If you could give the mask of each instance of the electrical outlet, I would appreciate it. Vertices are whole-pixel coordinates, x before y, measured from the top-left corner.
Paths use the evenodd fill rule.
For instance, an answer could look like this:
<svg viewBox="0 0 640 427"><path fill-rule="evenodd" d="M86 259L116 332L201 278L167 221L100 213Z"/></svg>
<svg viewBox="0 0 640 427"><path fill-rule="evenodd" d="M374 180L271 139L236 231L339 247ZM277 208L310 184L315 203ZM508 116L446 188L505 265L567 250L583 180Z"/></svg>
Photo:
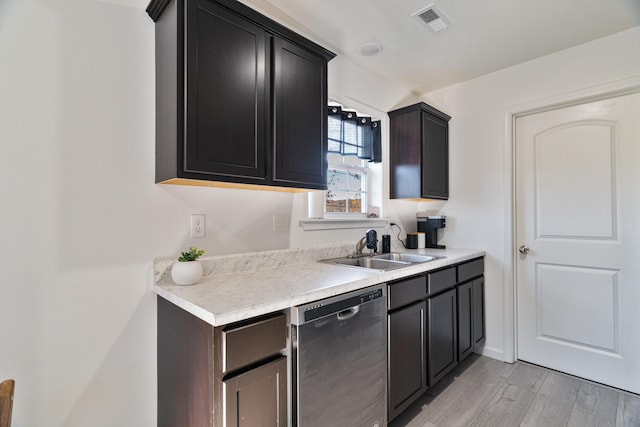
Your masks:
<svg viewBox="0 0 640 427"><path fill-rule="evenodd" d="M289 233L289 214L273 214L273 233L278 234Z"/></svg>
<svg viewBox="0 0 640 427"><path fill-rule="evenodd" d="M205 214L191 214L191 238L204 238L206 229Z"/></svg>

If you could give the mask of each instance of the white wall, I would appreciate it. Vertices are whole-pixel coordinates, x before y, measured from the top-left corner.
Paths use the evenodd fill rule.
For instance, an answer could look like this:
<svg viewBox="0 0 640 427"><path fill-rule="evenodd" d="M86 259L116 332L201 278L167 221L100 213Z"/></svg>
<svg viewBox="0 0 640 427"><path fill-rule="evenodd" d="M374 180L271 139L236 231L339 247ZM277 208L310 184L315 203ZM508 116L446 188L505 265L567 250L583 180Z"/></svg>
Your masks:
<svg viewBox="0 0 640 427"><path fill-rule="evenodd" d="M5 0L0 3L0 243L0 343L0 377L17 379L13 426L156 426L156 308L152 285L152 258L177 255L193 243L213 254L288 248L290 234L272 234L272 214L291 214L294 196L290 193L154 185L154 25L143 10L92 0ZM364 101L379 105L382 111L396 99L394 86L387 86L376 76L363 79L382 87L378 95ZM189 238L189 214L206 213L207 239ZM353 73L362 74L351 64L341 63L339 75L330 70L330 80L343 79L353 81ZM358 99L365 88L353 86L344 95ZM332 241L337 237L329 234L320 241Z"/></svg>
<svg viewBox="0 0 640 427"><path fill-rule="evenodd" d="M640 26L632 29L447 88L423 95L424 101L450 114L450 199L442 207L441 212L449 217L442 242L453 247L482 248L487 251L486 272L487 333L486 354L499 358L503 358L504 340L503 288L512 284L503 277L507 256L504 242L512 237L505 226L508 212L507 199L508 183L505 128L505 113L511 106L584 89L640 75ZM422 203L419 210L426 209Z"/></svg>
<svg viewBox="0 0 640 427"><path fill-rule="evenodd" d="M291 212L292 194L154 185L154 25L143 10L84 0L12 0L0 2L0 306L0 377L17 379L13 421L15 426L156 426L155 298L151 290L153 257L175 255L192 244L206 248L209 254L239 252L289 247L289 236L272 234L272 214ZM189 214L206 213L208 238L189 239Z"/></svg>

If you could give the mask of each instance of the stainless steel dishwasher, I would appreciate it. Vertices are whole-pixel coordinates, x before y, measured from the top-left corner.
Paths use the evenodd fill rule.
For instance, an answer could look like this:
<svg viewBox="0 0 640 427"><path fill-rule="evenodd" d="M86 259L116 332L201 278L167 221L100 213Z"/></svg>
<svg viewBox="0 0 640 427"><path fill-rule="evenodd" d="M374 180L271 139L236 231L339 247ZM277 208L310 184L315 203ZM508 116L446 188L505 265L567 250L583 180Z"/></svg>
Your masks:
<svg viewBox="0 0 640 427"><path fill-rule="evenodd" d="M292 412L292 426L307 427L320 426L379 427L386 426L387 337L386 298L386 284L372 287L292 308L291 314Z"/></svg>

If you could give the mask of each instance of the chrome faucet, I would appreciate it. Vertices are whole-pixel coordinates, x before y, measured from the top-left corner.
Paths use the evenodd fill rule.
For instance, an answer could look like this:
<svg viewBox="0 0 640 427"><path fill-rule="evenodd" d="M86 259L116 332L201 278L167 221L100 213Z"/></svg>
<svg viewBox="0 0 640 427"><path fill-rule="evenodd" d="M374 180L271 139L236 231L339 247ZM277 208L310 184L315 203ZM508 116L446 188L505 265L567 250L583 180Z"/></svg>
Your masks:
<svg viewBox="0 0 640 427"><path fill-rule="evenodd" d="M364 236L357 242L355 250L355 255L360 255L366 245L366 236Z"/></svg>

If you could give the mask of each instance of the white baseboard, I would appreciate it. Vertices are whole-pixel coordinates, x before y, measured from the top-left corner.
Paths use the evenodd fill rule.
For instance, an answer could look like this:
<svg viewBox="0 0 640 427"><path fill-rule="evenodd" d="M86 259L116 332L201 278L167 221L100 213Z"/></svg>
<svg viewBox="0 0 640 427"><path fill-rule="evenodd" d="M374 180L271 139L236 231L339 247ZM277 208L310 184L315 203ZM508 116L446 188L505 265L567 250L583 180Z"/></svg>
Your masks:
<svg viewBox="0 0 640 427"><path fill-rule="evenodd" d="M506 362L511 363L512 361L504 359L504 353L501 349L485 346L483 349L481 354L484 356L498 360Z"/></svg>

